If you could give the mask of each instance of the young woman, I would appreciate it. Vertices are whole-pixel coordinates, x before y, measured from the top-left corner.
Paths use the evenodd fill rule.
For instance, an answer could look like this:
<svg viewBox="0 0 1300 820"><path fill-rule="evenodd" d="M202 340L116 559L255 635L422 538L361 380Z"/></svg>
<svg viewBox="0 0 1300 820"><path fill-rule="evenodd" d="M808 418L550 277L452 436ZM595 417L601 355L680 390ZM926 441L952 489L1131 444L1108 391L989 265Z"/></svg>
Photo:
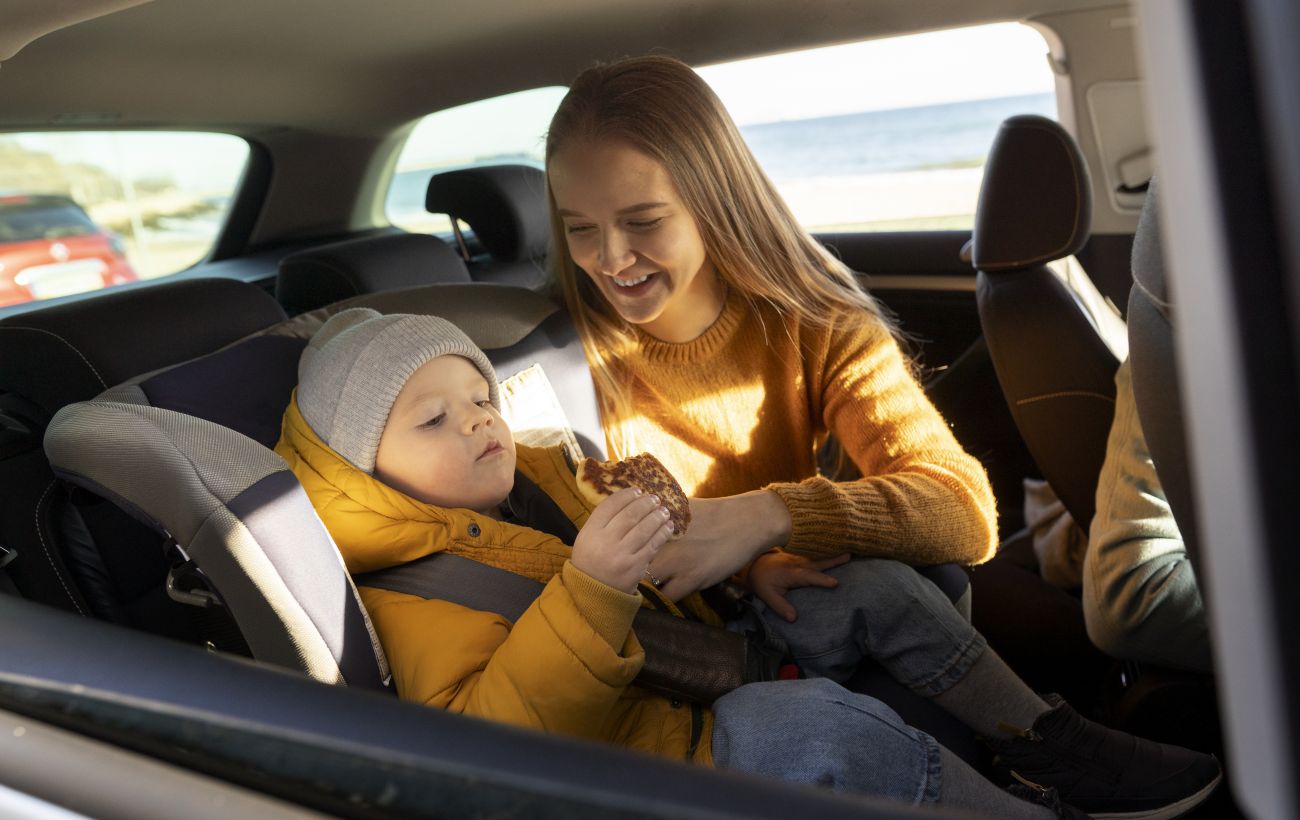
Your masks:
<svg viewBox="0 0 1300 820"><path fill-rule="evenodd" d="M1173 817L1207 797L1220 776L1212 758L1114 733L1027 689L941 596L922 593L888 604L882 590L913 588L910 579L880 585L877 561L838 561L843 552L919 565L987 560L996 548L996 508L984 470L960 446L913 376L887 319L853 276L800 227L755 161L717 97L688 66L670 58L646 56L588 69L576 79L550 124L546 152L553 235L552 272L580 334L596 380L611 456L651 451L676 475L692 498L693 523L684 537L663 547L646 572L673 599L745 571L749 584L776 616L767 620L806 661L871 653L896 676L987 736L1022 780L1061 788L1066 801L1111 816ZM889 708L823 681L805 680L784 688L745 687L720 701L712 748L716 762L786 778L880 791L867 772L886 764L844 730L830 733L849 712ZM992 786L942 748L930 771L944 784L933 799L1011 815ZM838 483L816 474L816 451L832 433L864 477ZM781 754L780 738L805 738L815 728L827 733L816 756ZM926 651L920 637L937 627L965 649L958 653ZM862 601L878 601L869 626L845 615ZM834 681L847 677L842 667L826 675Z"/></svg>

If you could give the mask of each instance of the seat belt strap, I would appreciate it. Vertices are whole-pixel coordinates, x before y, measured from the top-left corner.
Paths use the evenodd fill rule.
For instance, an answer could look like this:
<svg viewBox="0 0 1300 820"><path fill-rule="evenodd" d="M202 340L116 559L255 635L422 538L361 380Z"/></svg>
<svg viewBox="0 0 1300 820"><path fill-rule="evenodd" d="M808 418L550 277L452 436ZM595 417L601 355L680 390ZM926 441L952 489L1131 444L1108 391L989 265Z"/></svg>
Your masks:
<svg viewBox="0 0 1300 820"><path fill-rule="evenodd" d="M384 589L428 599L441 599L472 609L500 614L514 623L541 593L545 585L530 578L467 558L444 552L437 552L405 564L354 576L355 585Z"/></svg>

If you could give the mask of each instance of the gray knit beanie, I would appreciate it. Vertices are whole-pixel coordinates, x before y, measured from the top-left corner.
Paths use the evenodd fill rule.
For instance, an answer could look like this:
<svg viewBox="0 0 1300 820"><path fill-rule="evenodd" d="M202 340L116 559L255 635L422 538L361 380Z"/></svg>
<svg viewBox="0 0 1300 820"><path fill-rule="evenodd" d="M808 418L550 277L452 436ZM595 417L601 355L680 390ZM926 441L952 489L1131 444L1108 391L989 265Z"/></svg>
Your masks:
<svg viewBox="0 0 1300 820"><path fill-rule="evenodd" d="M297 398L298 408L315 433L333 450L358 469L373 475L378 446L392 407L402 387L420 366L441 355L460 355L474 364L488 381L490 403L500 410L498 386L494 370L486 355L459 328L444 319L428 315L382 314L368 308L351 308L332 316L312 338L299 360Z"/></svg>

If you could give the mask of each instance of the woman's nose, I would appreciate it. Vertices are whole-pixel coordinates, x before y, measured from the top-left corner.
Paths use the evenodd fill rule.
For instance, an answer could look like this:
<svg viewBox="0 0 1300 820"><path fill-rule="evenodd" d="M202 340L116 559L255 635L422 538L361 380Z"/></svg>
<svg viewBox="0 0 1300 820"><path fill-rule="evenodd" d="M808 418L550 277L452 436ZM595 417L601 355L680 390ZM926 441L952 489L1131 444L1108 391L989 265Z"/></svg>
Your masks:
<svg viewBox="0 0 1300 820"><path fill-rule="evenodd" d="M627 268L636 260L625 237L618 231L608 231L603 236L599 253L598 266L601 273L608 276L615 276Z"/></svg>

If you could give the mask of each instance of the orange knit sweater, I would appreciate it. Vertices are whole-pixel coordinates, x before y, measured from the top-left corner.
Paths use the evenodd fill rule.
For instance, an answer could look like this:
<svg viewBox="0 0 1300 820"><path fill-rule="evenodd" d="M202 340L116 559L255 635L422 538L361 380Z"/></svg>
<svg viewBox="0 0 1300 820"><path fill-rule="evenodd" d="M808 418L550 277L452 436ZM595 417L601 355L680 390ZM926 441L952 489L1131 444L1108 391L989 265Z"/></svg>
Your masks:
<svg viewBox="0 0 1300 820"><path fill-rule="evenodd" d="M876 319L841 319L829 328L815 328L782 317L767 303L752 305L733 290L716 322L697 339L681 344L665 343L638 331L639 347L621 359L620 377L630 390L632 412L607 422L623 436L610 435L610 453L620 458L641 451L653 452L677 476L689 496L722 497L765 487L780 494L794 521L788 550L825 557L847 551L923 565L947 562L977 563L990 559L996 548L996 504L982 466L964 451L912 375L891 333ZM817 475L816 451L833 432L864 477L839 484Z"/></svg>

